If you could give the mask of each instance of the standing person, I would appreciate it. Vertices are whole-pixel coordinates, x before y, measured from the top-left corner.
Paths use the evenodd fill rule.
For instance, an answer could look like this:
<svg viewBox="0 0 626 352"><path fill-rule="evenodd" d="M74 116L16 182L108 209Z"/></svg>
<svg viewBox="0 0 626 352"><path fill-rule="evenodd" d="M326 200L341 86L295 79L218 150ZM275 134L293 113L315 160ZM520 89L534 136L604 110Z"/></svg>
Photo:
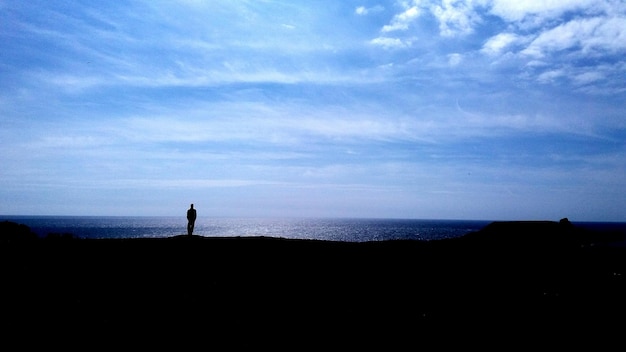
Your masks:
<svg viewBox="0 0 626 352"><path fill-rule="evenodd" d="M191 236L195 225L195 222L197 214L193 204L191 204L189 209L187 211L187 217L188 223L187 227L188 235Z"/></svg>

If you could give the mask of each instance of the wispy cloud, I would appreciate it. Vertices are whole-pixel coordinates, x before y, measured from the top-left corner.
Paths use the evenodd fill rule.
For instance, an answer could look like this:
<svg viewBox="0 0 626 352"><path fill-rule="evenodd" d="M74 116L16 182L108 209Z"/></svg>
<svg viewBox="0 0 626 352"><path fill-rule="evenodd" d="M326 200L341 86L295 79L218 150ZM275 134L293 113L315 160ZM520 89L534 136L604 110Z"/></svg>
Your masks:
<svg viewBox="0 0 626 352"><path fill-rule="evenodd" d="M371 7L359 6L355 9L355 14L363 16L369 15L373 13L377 13L383 11L384 11L384 7L380 5L376 5Z"/></svg>

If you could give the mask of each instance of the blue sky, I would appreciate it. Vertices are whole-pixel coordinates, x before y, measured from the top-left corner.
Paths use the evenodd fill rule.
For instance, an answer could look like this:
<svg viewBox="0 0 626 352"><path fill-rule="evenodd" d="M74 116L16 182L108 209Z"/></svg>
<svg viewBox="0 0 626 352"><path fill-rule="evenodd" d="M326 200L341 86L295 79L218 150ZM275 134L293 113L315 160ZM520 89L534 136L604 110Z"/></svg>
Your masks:
<svg viewBox="0 0 626 352"><path fill-rule="evenodd" d="M574 221L626 221L626 3L620 0L332 1L232 1L0 1L0 185L0 215L182 215L193 202L200 216L327 217L512 220L569 218Z"/></svg>

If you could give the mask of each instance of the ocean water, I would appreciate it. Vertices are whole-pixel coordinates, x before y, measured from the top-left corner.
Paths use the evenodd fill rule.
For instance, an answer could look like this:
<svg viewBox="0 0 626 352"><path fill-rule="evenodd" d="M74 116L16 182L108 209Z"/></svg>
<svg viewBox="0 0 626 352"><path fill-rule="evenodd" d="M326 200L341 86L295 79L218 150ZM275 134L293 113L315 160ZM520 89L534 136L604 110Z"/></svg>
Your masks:
<svg viewBox="0 0 626 352"><path fill-rule="evenodd" d="M209 237L238 237L261 236L281 238L327 240L336 241L359 242L403 239L424 240L433 240L458 237L480 229L493 221L487 220L378 219L287 218L221 218L201 217L196 222L193 235ZM145 216L141 217L85 216L0 216L0 221L8 220L29 226L32 231L43 237L49 234L70 234L79 238L153 238L168 237L186 234L187 219L183 216L169 217ZM626 222L573 222L574 225L597 231L616 231L626 235Z"/></svg>
<svg viewBox="0 0 626 352"><path fill-rule="evenodd" d="M358 219L264 218L204 218L196 220L194 235L210 237L263 236L269 237L357 242L399 239L432 240L457 237L480 229L490 223L490 221L478 220L426 220L404 219ZM168 237L186 234L186 217L137 217L51 216L3 216L0 220L8 220L29 226L32 231L43 237L49 234L69 234L81 238L151 238Z"/></svg>

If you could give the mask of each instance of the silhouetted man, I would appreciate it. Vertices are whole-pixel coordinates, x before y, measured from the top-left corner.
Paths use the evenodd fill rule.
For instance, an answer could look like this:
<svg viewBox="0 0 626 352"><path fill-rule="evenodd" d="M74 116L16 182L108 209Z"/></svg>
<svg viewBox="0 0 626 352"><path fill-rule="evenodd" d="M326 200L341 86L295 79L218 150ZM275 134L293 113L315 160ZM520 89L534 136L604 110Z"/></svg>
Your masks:
<svg viewBox="0 0 626 352"><path fill-rule="evenodd" d="M187 217L188 223L187 227L188 235L191 236L195 225L196 215L196 211L193 204L191 204L189 209L187 211Z"/></svg>

